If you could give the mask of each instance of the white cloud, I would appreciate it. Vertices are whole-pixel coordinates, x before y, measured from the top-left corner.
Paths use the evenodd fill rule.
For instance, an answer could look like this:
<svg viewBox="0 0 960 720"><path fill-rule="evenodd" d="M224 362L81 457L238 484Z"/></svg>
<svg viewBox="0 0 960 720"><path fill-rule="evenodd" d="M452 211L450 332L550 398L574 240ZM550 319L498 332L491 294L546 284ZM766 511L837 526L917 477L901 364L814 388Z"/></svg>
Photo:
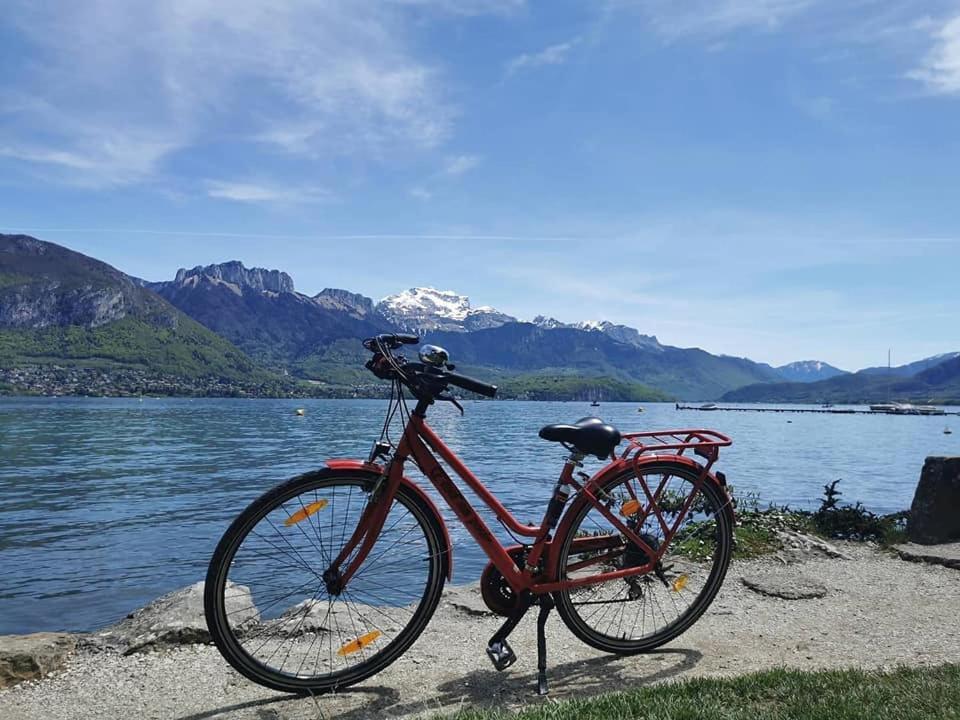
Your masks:
<svg viewBox="0 0 960 720"><path fill-rule="evenodd" d="M208 180L206 184L208 197L244 203L261 204L303 204L329 201L333 199L333 194L322 188L314 186L285 186L255 182L244 182L213 180Z"/></svg>
<svg viewBox="0 0 960 720"><path fill-rule="evenodd" d="M510 60L506 65L506 71L508 75L512 75L520 70L539 67L547 65L557 65L565 62L569 53L579 42L579 37L569 41L552 45L536 53L524 53Z"/></svg>
<svg viewBox="0 0 960 720"><path fill-rule="evenodd" d="M920 66L908 74L912 78L921 81L932 91L939 94L960 94L960 15L957 15L936 28L933 32L934 46L928 53Z"/></svg>
<svg viewBox="0 0 960 720"><path fill-rule="evenodd" d="M410 196L422 201L427 201L433 198L433 193L427 189L421 186L414 186L409 189Z"/></svg>
<svg viewBox="0 0 960 720"><path fill-rule="evenodd" d="M526 0L388 0L395 5L413 7L442 12L453 15L482 15L487 14L510 15L526 8Z"/></svg>
<svg viewBox="0 0 960 720"><path fill-rule="evenodd" d="M0 147L0 155L29 163L56 169L59 178L75 185L98 188L138 182L153 174L162 158L179 146L175 140L161 137L127 137L103 138L94 130L77 128L76 134L77 142L69 150L38 146L25 143Z"/></svg>
<svg viewBox="0 0 960 720"><path fill-rule="evenodd" d="M689 36L719 36L735 31L749 29L774 30L819 2L821 0L687 0L680 2L673 0L610 0L607 11L632 10L640 12L658 34L673 39Z"/></svg>
<svg viewBox="0 0 960 720"><path fill-rule="evenodd" d="M478 166L481 160L479 156L462 154L462 155L450 156L446 158L440 174L449 177L458 177L468 172Z"/></svg>
<svg viewBox="0 0 960 720"><path fill-rule="evenodd" d="M5 154L29 162L69 168L68 180L109 186L140 181L162 170L175 152L211 141L255 141L312 158L351 154L380 161L400 146L406 150L435 148L448 137L455 112L444 96L440 72L408 48L407 11L371 0L289 0L231 3L220 0L93 0L83 3L38 4L30 0L7 0L0 27L8 26L30 49L0 77L0 142ZM499 11L517 2L471 3L476 11Z"/></svg>

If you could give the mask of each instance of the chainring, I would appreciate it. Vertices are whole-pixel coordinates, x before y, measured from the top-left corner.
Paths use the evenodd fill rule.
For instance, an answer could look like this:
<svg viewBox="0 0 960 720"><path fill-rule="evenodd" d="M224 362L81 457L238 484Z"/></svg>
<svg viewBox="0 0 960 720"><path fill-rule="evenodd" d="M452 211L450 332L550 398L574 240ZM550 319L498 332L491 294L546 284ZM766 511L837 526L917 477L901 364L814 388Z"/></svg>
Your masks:
<svg viewBox="0 0 960 720"><path fill-rule="evenodd" d="M490 610L500 616L509 617L518 602L518 597L507 581L493 563L488 563L483 572L480 580L481 594L484 602ZM524 568L528 549L522 546L514 546L507 549L507 552L521 570Z"/></svg>

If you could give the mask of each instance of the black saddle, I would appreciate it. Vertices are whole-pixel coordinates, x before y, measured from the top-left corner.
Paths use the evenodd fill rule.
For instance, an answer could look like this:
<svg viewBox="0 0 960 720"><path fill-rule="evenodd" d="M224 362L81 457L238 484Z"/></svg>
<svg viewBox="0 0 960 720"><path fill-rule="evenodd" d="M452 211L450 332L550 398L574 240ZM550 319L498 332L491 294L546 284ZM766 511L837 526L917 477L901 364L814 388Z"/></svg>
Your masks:
<svg viewBox="0 0 960 720"><path fill-rule="evenodd" d="M580 452L590 455L594 455L601 459L609 458L614 449L621 442L621 433L614 427L595 417L587 417L579 420L573 425L562 424L548 425L540 430L539 435L542 439L554 442L560 442L573 447Z"/></svg>

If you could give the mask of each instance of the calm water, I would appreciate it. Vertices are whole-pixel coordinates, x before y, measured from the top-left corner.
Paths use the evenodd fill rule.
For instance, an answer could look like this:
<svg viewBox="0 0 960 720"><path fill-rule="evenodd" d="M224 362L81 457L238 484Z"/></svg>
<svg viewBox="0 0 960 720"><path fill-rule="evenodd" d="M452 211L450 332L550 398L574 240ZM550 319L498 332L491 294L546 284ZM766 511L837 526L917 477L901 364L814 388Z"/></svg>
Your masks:
<svg viewBox="0 0 960 720"><path fill-rule="evenodd" d="M62 629L89 630L108 624L165 592L202 579L211 552L230 520L259 493L290 476L319 466L324 457L363 457L383 424L384 401L160 400L49 399L0 399L0 634ZM431 417L435 428L522 521L538 521L562 462L563 450L537 438L538 427L549 422L571 421L594 411L623 430L700 426L713 427L732 436L736 444L722 455L719 466L738 489L757 492L766 501L812 508L825 483L840 477L845 501L859 501L879 513L908 507L925 455L960 454L960 418L804 415L676 411L673 406L648 404L640 415L636 404L607 403L597 410L580 403L468 402L463 419L449 407L436 408ZM474 580L485 563L462 528L451 522L457 583ZM953 435L943 435L944 424L955 426ZM296 407L306 407L306 417L295 417Z"/></svg>

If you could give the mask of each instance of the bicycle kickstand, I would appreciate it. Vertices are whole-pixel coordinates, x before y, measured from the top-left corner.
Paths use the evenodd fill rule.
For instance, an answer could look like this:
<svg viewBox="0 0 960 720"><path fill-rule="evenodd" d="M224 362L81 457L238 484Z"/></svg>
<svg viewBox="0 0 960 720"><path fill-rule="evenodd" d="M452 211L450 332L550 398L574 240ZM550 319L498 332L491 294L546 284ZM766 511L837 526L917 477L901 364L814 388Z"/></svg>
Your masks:
<svg viewBox="0 0 960 720"><path fill-rule="evenodd" d="M545 628L547 619L549 614L554 607L554 601L550 595L544 594L539 597L540 608L537 621L538 670L538 687L537 691L538 695L543 696L548 695L548 686L546 672L547 663L546 656L546 647Z"/></svg>

